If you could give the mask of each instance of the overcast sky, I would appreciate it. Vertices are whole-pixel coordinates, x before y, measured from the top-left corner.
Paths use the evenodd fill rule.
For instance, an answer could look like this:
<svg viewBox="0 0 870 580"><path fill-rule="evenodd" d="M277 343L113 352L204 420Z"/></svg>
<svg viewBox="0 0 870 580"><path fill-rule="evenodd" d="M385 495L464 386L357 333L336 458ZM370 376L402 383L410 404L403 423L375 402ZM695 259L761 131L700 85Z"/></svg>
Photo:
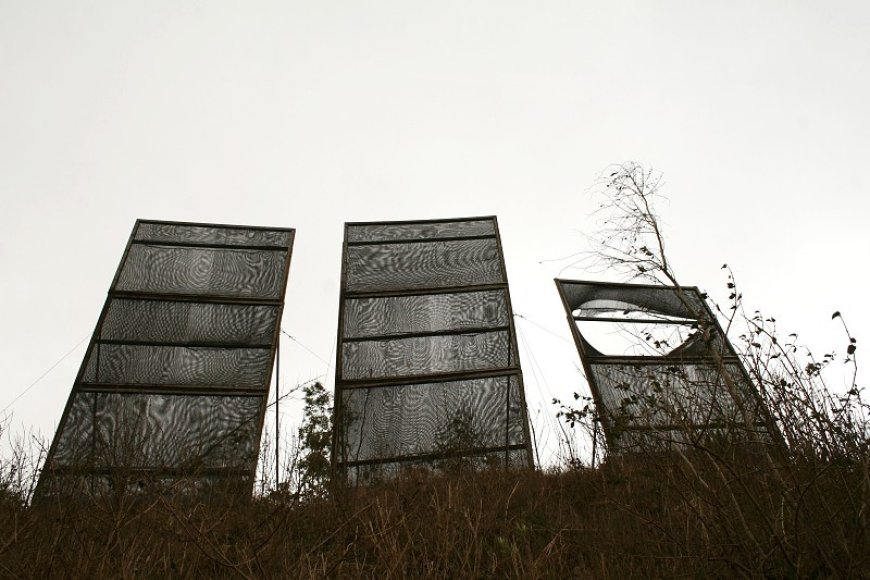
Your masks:
<svg viewBox="0 0 870 580"><path fill-rule="evenodd" d="M797 331L818 349L847 346L830 314L840 309L863 348L870 325L866 304L870 146L870 2L547 2L470 1L164 2L0 0L0 319L2 326L0 409L5 407L72 348L72 354L6 410L16 421L52 437L85 350L80 341L91 334L135 218L296 227L297 231L283 327L316 356L286 338L282 344L282 379L287 386L328 372L323 360L334 357L343 222L498 215L518 323L529 407L541 430L552 430L550 400L585 388L552 279L565 264L547 261L584 249L595 224L589 187L606 165L631 159L664 172L668 202L662 208L671 257L681 281L724 295L723 261L732 266L749 305L776 315L784 332ZM603 278L577 269L561 276ZM544 446L552 449L556 434L543 433Z"/></svg>

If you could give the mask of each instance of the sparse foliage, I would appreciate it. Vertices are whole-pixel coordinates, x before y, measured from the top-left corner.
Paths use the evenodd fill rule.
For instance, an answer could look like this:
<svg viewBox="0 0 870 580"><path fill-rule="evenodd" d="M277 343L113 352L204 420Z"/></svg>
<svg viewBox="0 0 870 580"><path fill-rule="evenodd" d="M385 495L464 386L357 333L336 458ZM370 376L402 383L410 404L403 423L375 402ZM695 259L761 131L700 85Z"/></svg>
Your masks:
<svg viewBox="0 0 870 580"><path fill-rule="evenodd" d="M580 260L570 265L580 267L589 272L604 272L619 275L629 280L640 279L653 283L676 285L676 277L665 251L665 239L655 207L656 203L663 199L660 190L663 184L662 175L635 162L630 161L619 165L610 166L599 176L594 185L594 193L599 199L596 215L601 219L601 228L589 240L594 250L582 254Z"/></svg>
<svg viewBox="0 0 870 580"><path fill-rule="evenodd" d="M315 382L303 388L305 405L303 413L303 421L298 434L301 447L301 454L298 464L300 475L300 493L320 496L325 493L330 474L330 447L332 439L332 396L320 382Z"/></svg>
<svg viewBox="0 0 870 580"><path fill-rule="evenodd" d="M769 410L768 432L782 435L782 445L772 447L754 433L747 418L737 420L730 428L731 432L746 431L748 446L736 444L732 438L718 442L696 436L696 429L686 431L680 445L666 445L667 453L647 440L645 451L634 456L627 477L638 470L655 470L670 495L669 508L685 515L687 526L697 526L706 544L712 536L733 538L747 557L738 564L732 555L720 552L718 557L733 564L727 575L760 576L849 576L866 573L867 563L863 556L870 548L870 521L866 508L870 499L870 411L857 380L857 340L843 323L847 341L843 354L826 353L820 360L798 342L796 333L783 337L776 328L776 320L759 312L747 313L732 271L727 265L727 301L723 307L713 303L727 335L731 335L765 410ZM680 286L665 252L664 237L653 202L660 197L661 176L632 162L613 167L598 183L605 200L598 211L605 217L603 229L579 264L675 287ZM668 399L668 377L650 376L642 398L622 401L636 414L638 409L681 417L680 402ZM571 428L588 424L591 408L567 406L557 400L559 417ZM847 389L841 395L830 390L826 374L836 365L847 370ZM720 360L719 373L732 392L737 383ZM711 343L710 329L698 328L706 345ZM627 458L610 458L610 466L626 466ZM673 513L660 516L657 527L662 530ZM637 509L627 497L624 509ZM650 338L637 335L639 344ZM840 311L831 317L843 321Z"/></svg>

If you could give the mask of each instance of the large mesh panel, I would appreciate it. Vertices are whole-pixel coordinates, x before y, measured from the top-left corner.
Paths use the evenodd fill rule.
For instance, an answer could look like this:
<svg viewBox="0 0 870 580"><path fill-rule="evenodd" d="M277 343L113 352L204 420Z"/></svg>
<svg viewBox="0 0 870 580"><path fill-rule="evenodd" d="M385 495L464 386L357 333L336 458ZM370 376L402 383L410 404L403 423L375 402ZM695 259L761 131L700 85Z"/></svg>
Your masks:
<svg viewBox="0 0 870 580"><path fill-rule="evenodd" d="M78 493L218 490L249 493L252 486L294 235L294 230L146 221L136 223L54 439L37 492L37 498Z"/></svg>
<svg viewBox="0 0 870 580"><path fill-rule="evenodd" d="M524 444L523 422L510 419L523 417L517 376L501 376L471 380L345 389L341 396L344 416L345 446L336 450L343 460L358 462L385 458L457 453Z"/></svg>
<svg viewBox="0 0 870 580"><path fill-rule="evenodd" d="M745 370L697 288L587 282L556 279L557 284L599 414L610 452L618 453L669 449L672 445L708 445L712 442L771 442L777 436L769 431L770 421Z"/></svg>
<svg viewBox="0 0 870 580"><path fill-rule="evenodd" d="M272 340L279 307L272 305L263 305L191 302L156 300L134 300L117 298L109 303L101 329L101 340L122 342L141 341L152 343L206 344L218 346L248 345L253 346L269 346Z"/></svg>
<svg viewBox="0 0 870 580"><path fill-rule="evenodd" d="M102 344L98 343L88 356L81 382L89 384L134 385L204 385L220 387L252 389L263 388L271 366L270 350L262 348L195 347L133 344Z"/></svg>
<svg viewBox="0 0 870 580"><path fill-rule="evenodd" d="M405 377L409 376L480 370L500 369L512 366L513 352L511 348L509 330L502 331L392 338L373 340L346 342L343 349L342 364L342 376L349 380L378 378Z"/></svg>
<svg viewBox="0 0 870 580"><path fill-rule="evenodd" d="M495 217L415 222L347 223L343 259L336 385L336 423L332 456L335 466L351 484L392 477L405 468L447 469L530 465L531 455L522 381L504 264Z"/></svg>
<svg viewBox="0 0 870 580"><path fill-rule="evenodd" d="M357 338L408 333L437 332L464 329L507 327L511 319L508 315L505 291L500 289L473 292L368 298L345 299L344 329L346 338Z"/></svg>
<svg viewBox="0 0 870 580"><path fill-rule="evenodd" d="M505 277L497 240L492 238L418 242L408 242L383 244L377 243L348 246L345 255L345 276L346 286L349 291L379 292L404 289L428 289L503 283Z"/></svg>
<svg viewBox="0 0 870 580"><path fill-rule="evenodd" d="M200 396L132 393L128 394L81 392L74 397L70 410L71 427L61 433L55 449L54 466L72 468L85 464L101 469L122 466L129 469L138 469L227 468L244 471L256 445L256 434L251 425L256 425L261 398L253 396Z"/></svg>
<svg viewBox="0 0 870 580"><path fill-rule="evenodd" d="M286 266L287 255L280 252L280 248L267 250L242 248L182 247L135 242L130 248L119 274L115 288L119 291L129 291L142 293L245 297L279 300L283 294L283 276Z"/></svg>

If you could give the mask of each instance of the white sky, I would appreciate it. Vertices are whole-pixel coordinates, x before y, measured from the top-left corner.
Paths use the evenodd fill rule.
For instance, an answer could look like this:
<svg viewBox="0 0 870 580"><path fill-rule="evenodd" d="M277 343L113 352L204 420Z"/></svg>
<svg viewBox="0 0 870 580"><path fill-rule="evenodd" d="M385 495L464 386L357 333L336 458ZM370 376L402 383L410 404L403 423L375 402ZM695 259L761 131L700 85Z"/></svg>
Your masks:
<svg viewBox="0 0 870 580"><path fill-rule="evenodd" d="M785 333L797 330L818 349L846 347L830 313L841 309L863 349L870 318L864 303L870 178L870 2L539 2L475 1L159 2L0 0L0 323L1 409L92 331L135 218L144 218L296 227L297 236L282 327L324 359L334 358L343 221L498 215L515 312L561 336L519 319L520 337L539 365L538 374L523 351L527 396L537 426L546 432L552 399L585 387L552 279L562 266L546 261L584 249L595 206L587 191L598 173L610 163L635 160L665 172L667 205L662 208L672 260L682 281L723 295L722 262L731 264L749 304L777 316ZM52 437L84 351L84 344L7 410L17 422ZM282 344L282 372L285 385L327 372L325 363L287 339Z"/></svg>

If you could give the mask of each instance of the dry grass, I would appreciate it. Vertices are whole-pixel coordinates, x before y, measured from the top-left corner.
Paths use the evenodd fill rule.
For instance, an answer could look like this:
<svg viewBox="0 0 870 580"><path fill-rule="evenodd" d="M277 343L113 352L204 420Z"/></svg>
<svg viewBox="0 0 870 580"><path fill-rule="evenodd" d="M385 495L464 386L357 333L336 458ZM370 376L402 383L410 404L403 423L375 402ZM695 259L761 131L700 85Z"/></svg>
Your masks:
<svg viewBox="0 0 870 580"><path fill-rule="evenodd" d="M267 499L224 505L173 502L165 499L131 502L129 498L92 499L26 508L7 494L0 510L0 577L103 577L494 578L839 577L870 577L870 540L867 505L870 493L867 461L801 465L796 462L778 470L751 454L717 457L698 449L690 454L612 461L599 469L545 473L496 471L447 475L412 472L395 482L354 490L336 490L325 499L309 502L283 502Z"/></svg>

